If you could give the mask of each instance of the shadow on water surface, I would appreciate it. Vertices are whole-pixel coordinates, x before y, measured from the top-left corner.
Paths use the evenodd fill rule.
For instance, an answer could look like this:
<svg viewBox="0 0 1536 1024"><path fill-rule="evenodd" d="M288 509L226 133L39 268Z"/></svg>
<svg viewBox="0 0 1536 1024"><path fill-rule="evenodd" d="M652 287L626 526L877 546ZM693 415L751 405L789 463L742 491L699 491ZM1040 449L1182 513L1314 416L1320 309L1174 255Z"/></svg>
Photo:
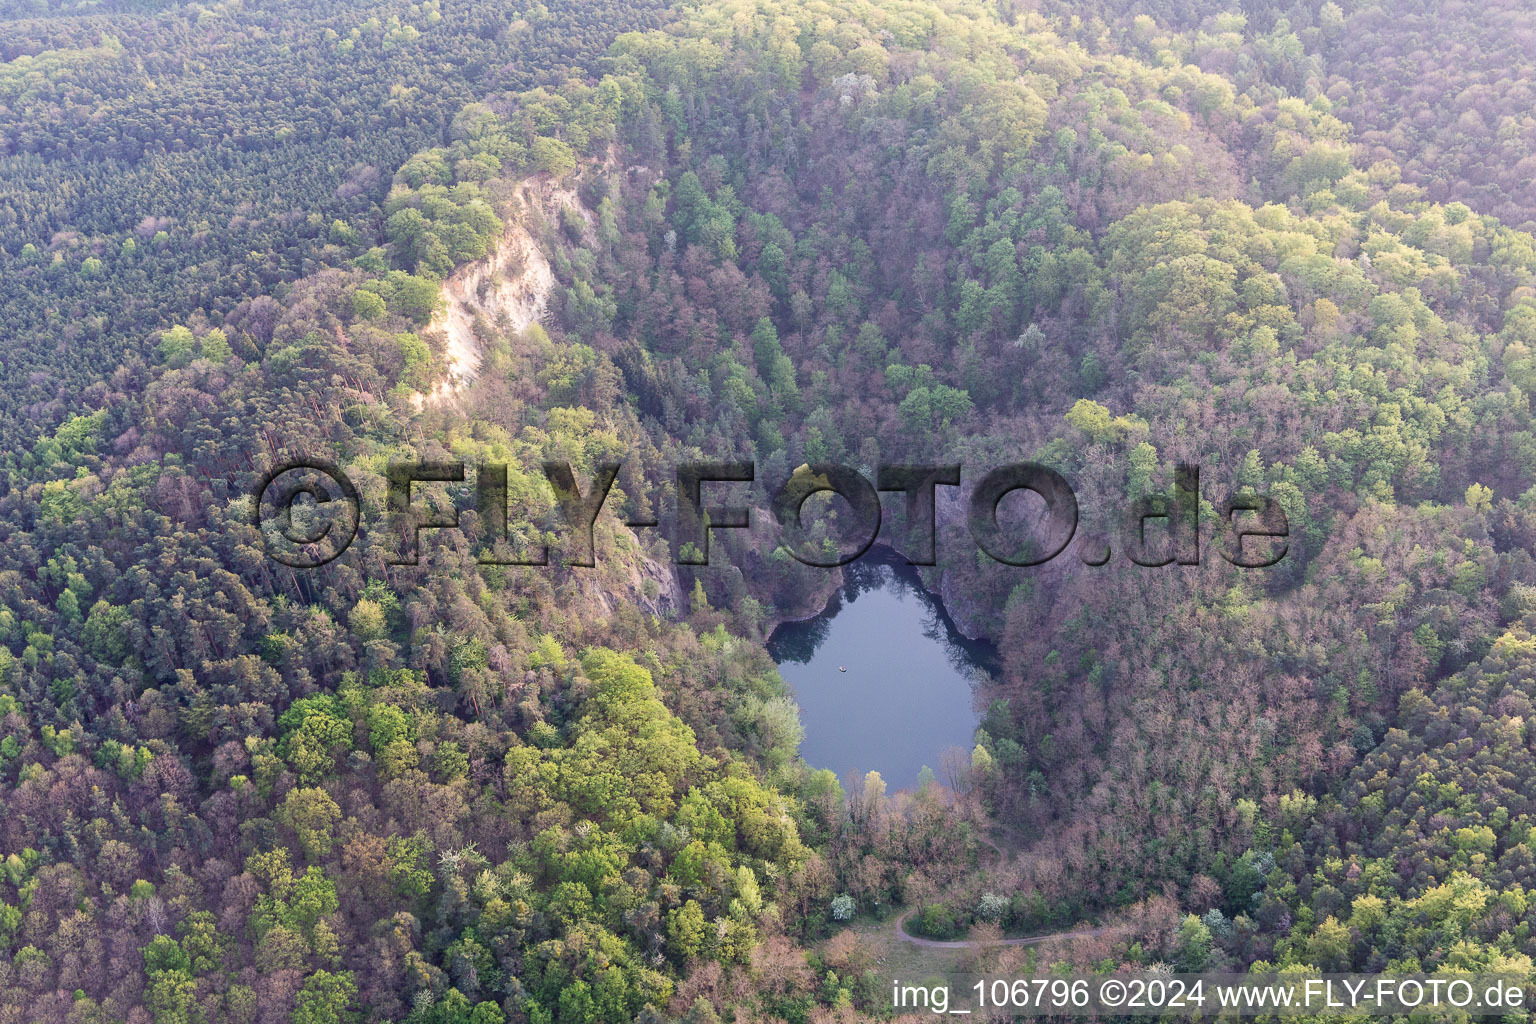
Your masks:
<svg viewBox="0 0 1536 1024"><path fill-rule="evenodd" d="M840 777L877 769L894 788L911 788L924 765L937 769L945 747L971 748L976 724L975 687L979 674L995 672L998 654L989 642L967 639L959 632L940 601L924 589L916 570L889 549L880 548L844 569L844 583L821 613L809 619L779 625L767 646L801 706L806 735L800 753L812 767L833 769Z"/></svg>

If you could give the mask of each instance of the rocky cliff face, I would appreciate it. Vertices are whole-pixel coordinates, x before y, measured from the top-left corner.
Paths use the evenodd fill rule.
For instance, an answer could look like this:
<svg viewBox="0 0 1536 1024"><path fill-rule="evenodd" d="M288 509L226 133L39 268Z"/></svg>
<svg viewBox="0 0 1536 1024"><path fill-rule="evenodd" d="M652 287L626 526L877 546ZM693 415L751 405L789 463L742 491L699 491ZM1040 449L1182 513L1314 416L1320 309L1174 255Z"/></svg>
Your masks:
<svg viewBox="0 0 1536 1024"><path fill-rule="evenodd" d="M514 184L499 211L505 227L488 255L456 270L441 286L442 307L427 330L441 333L447 372L428 393L415 395L416 409L447 404L477 377L482 361L482 342L476 331L477 319L516 333L543 319L557 282L550 258L551 246L558 244L558 224L573 210L589 233L595 228L596 218L583 204L572 182L537 174ZM669 617L686 613L686 600L674 565L647 552L630 530L631 543L620 542L601 557L596 570L578 570L579 598L586 612L598 617L610 616L620 604L631 604L654 616ZM599 164L598 170L612 170L608 164Z"/></svg>
<svg viewBox="0 0 1536 1024"><path fill-rule="evenodd" d="M574 209L590 225L593 218L570 186L541 175L520 181L502 212L505 228L488 255L458 269L442 286L442 308L428 329L442 333L448 373L427 395L418 396L417 406L445 401L476 377L481 361L481 346L473 327L477 316L493 321L504 319L514 332L523 330L543 317L556 280L541 240L546 225L556 222L565 209Z"/></svg>

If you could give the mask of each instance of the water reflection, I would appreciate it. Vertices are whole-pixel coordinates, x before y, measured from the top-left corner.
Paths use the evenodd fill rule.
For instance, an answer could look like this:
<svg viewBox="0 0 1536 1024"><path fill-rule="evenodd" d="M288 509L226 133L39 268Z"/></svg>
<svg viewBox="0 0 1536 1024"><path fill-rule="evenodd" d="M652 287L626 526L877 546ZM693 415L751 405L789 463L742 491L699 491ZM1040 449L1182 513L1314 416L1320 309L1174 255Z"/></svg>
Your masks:
<svg viewBox="0 0 1536 1024"><path fill-rule="evenodd" d="M958 632L941 604L924 590L914 568L883 549L846 568L844 585L820 615L806 621L782 624L769 640L769 650L801 706L806 735L800 753L811 766L831 769L841 777L877 769L892 788L911 788L924 764L939 770L941 751L950 746L972 747L976 722L974 687L978 672L990 672L996 664L995 650L987 643L967 639Z"/></svg>

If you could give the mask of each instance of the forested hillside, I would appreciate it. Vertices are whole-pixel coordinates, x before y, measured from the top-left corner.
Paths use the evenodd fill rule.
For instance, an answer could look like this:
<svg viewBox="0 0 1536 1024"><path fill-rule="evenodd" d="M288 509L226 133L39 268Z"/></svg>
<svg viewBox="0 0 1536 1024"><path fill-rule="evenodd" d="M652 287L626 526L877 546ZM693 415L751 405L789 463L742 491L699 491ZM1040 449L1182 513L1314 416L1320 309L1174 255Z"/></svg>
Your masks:
<svg viewBox="0 0 1536 1024"><path fill-rule="evenodd" d="M843 922L906 906L935 938L1105 925L1085 939L997 955L1077 967L1533 970L1530 727L1535 691L1536 254L1521 125L1415 108L1350 40L1394 13L1386 7L1257 12L927 0L698 0L681 4L293 3L0 6L4 476L0 521L0 1021L802 1022L882 1016L873 954ZM938 564L923 576L961 624L1002 653L970 759L911 794L809 768L796 755L802 727L763 643L774 622L815 609L837 578L774 547L770 492L802 463L961 462L967 476L1025 459L1063 472L1083 500L1083 530L1117 538L1114 511L1172 486L1177 462L1201 466L1203 521L1240 488L1273 495L1291 523L1287 556L1271 569L1132 564L1119 547L1104 568L1069 554L1042 568L1013 568L977 554L958 502L941 502ZM286 568L252 522L252 489L294 457L334 461L362 491L358 543L321 569ZM417 488L418 501L459 514L460 531L422 534L420 565L397 565L400 539L384 526L392 460L508 464L509 530L481 515L472 481ZM675 566L670 544L678 462L752 459L755 529L715 533L708 567ZM568 461L580 482L624 463L596 527L595 569L575 566L542 465ZM1481 74L1426 17L1417 44L1447 76ZM1455 14L1518 47L1494 9ZM1490 55L1485 70L1521 80L1523 64ZM1019 856L996 858L985 833L1009 836ZM504 564L550 545L549 567Z"/></svg>
<svg viewBox="0 0 1536 1024"><path fill-rule="evenodd" d="M0 53L0 102L7 129L0 143L0 228L5 240L0 285L5 321L3 440L8 448L24 448L83 406L78 397L143 347L144 336L199 311L222 320L244 301L280 298L292 281L338 262L378 228L391 176L414 151L439 142L462 105L491 92L563 81L569 70L598 58L617 33L658 23L661 3L580 3L526 11L519 5L428 1L421 3L123 5L143 11L109 16L88 5L75 17L42 17L37 4L7 3Z"/></svg>
<svg viewBox="0 0 1536 1024"><path fill-rule="evenodd" d="M1357 165L1396 174L1434 203L1460 202L1528 231L1536 222L1532 183L1536 170L1536 121L1532 117L1532 25L1517 2L1423 4L1420 0L1262 1L1233 6L1211 1L1167 3L1158 0L1097 0L1088 4L1047 3L1046 8L1073 25L1073 37L1090 48L1126 50L1156 63L1166 54L1221 75L1259 102L1285 93L1323 104L1351 127Z"/></svg>

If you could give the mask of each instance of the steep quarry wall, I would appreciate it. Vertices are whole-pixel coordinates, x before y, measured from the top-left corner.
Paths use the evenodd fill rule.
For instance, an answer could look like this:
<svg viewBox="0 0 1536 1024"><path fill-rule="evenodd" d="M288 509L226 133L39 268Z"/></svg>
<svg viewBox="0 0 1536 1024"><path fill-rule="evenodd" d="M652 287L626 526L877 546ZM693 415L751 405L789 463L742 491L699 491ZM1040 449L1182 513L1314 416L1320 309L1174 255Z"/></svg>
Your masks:
<svg viewBox="0 0 1536 1024"><path fill-rule="evenodd" d="M477 318L494 324L504 319L512 331L522 331L543 318L557 282L547 251L566 211L575 211L589 232L595 229L596 219L571 186L540 175L519 181L502 212L504 229L487 256L458 268L441 286L442 305L427 331L441 333L447 372L428 394L415 395L416 409L445 404L477 377L482 359L482 344L474 329ZM570 596L597 615L611 615L618 604L632 604L651 615L668 616L686 611L686 601L675 569L668 560L651 558L635 538L617 561L580 578L577 591Z"/></svg>
<svg viewBox="0 0 1536 1024"><path fill-rule="evenodd" d="M448 373L427 396L418 396L417 405L446 400L476 377L481 361L481 344L473 329L477 315L493 322L504 316L515 332L523 330L544 316L556 279L539 237L545 224L556 224L563 210L574 209L590 224L594 220L573 189L540 175L519 182L503 215L504 229L487 256L461 267L442 284L442 308L427 330L442 333Z"/></svg>

